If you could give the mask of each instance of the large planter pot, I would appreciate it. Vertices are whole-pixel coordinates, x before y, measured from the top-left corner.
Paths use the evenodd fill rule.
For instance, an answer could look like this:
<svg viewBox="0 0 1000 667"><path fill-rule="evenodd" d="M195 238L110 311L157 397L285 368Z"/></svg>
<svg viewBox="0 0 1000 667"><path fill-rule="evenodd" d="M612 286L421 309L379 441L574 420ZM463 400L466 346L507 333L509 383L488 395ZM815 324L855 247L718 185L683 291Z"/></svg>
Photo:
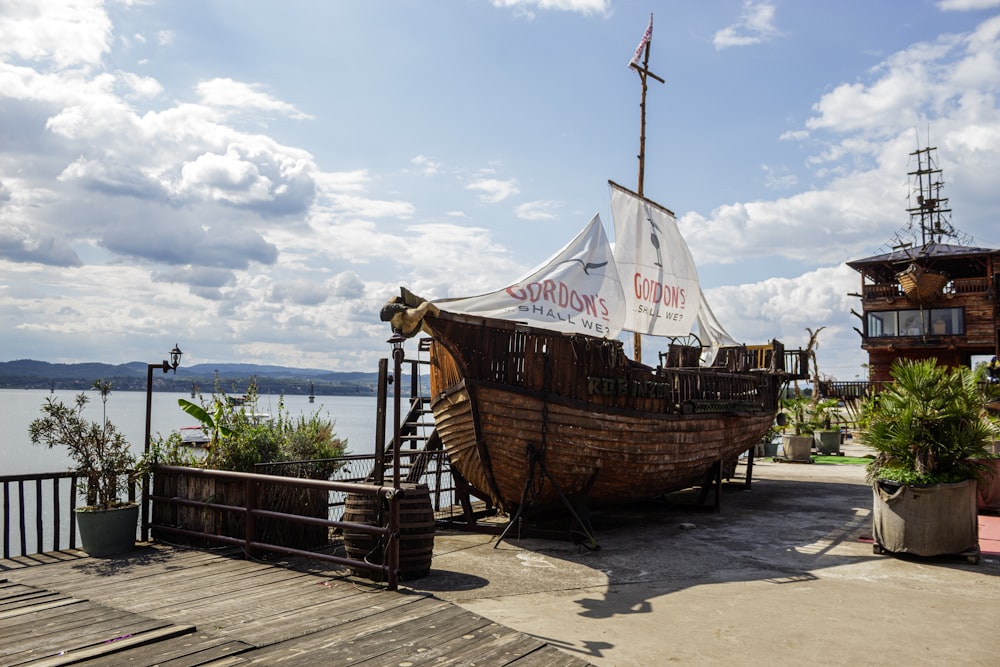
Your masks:
<svg viewBox="0 0 1000 667"><path fill-rule="evenodd" d="M815 443L818 453L822 455L840 455L841 446L841 434L839 430L837 431L817 431L814 433Z"/></svg>
<svg viewBox="0 0 1000 667"><path fill-rule="evenodd" d="M810 461L813 441L813 436L809 435L782 435L782 446L784 458L794 461Z"/></svg>
<svg viewBox="0 0 1000 667"><path fill-rule="evenodd" d="M130 551L135 545L139 508L137 504L109 509L98 510L79 508L75 510L83 551L94 557L102 557Z"/></svg>
<svg viewBox="0 0 1000 667"><path fill-rule="evenodd" d="M990 470L983 473L977 484L977 510L1000 511L1000 459L987 459L978 461Z"/></svg>
<svg viewBox="0 0 1000 667"><path fill-rule="evenodd" d="M774 457L778 455L779 442L777 439L774 439L763 442L763 457Z"/></svg>
<svg viewBox="0 0 1000 667"><path fill-rule="evenodd" d="M919 556L966 555L978 561L978 523L976 503L976 480L970 480L957 483L920 486L908 486L880 480L873 485L873 532L876 552L906 553Z"/></svg>

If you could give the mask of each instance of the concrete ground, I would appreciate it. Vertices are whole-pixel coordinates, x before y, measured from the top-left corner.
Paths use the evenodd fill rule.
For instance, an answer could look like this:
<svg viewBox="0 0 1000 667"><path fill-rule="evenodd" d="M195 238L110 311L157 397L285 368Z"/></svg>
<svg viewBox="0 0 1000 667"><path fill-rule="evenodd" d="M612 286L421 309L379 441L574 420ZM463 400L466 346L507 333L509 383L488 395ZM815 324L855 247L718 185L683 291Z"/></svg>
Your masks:
<svg viewBox="0 0 1000 667"><path fill-rule="evenodd" d="M755 461L752 489L731 482L723 489L721 513L691 509L692 493L675 494L668 503L596 513L593 518L599 550L591 551L567 542L511 536L498 545L494 536L449 531L437 532L431 576L403 585L434 594L502 624L533 635L600 666L737 664L744 665L1000 665L1000 555L984 553L977 566L957 557L927 559L875 555L870 540L871 490L865 483L863 466L779 463L768 459ZM864 454L857 446L848 446L846 454Z"/></svg>

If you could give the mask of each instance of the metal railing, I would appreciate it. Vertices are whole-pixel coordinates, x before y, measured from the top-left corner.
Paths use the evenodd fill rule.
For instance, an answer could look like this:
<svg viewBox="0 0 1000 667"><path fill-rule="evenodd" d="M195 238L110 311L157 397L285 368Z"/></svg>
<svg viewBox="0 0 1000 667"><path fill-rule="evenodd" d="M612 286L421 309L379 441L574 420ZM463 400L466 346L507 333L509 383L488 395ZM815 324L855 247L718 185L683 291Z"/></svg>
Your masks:
<svg viewBox="0 0 1000 667"><path fill-rule="evenodd" d="M456 487L447 455L442 450L428 451L421 449L402 449L400 452L402 479L408 483L425 484L428 488L433 511L438 519L450 518L455 513ZM377 457L373 454L363 455L349 455L331 459L278 462L255 465L255 473L290 477L316 479L321 477L330 481L346 483L373 483ZM331 491L328 498L329 518L336 519L342 518L347 493ZM322 474L318 472L331 468L332 472Z"/></svg>
<svg viewBox="0 0 1000 667"><path fill-rule="evenodd" d="M177 535L241 547L248 556L263 552L281 553L381 573L391 591L398 587L400 523L399 503L406 491L391 487L239 472L157 465L153 467L154 491L150 497L154 505L153 516L150 527L155 534ZM283 488L330 493L356 494L386 500L389 507L388 520L385 526L356 523L272 510L263 505L262 489ZM257 529L258 521L268 519L287 523L372 534L385 544L385 557L382 564L293 547L266 540ZM175 495L159 495L157 476L170 474L183 477L201 478L242 485L242 500L239 504L201 500ZM158 520L157 503L167 508L199 508L243 517L242 537L181 527Z"/></svg>
<svg viewBox="0 0 1000 667"><path fill-rule="evenodd" d="M185 474L225 480L242 479L240 475L252 475L255 482L269 487L284 486L326 492L326 517L308 517L269 511L249 502L246 506L232 506L180 497L151 495L151 503L162 502L190 506L210 506L222 511L337 529L342 527L346 500L349 493L374 493L382 487L370 483L376 455L345 456L329 460L297 461L258 465L258 473L242 473L158 465L154 470L173 471L183 470ZM10 559L44 552L78 548L77 528L74 514L80 489L84 483L75 471L1 476L2 494L2 528L3 558ZM409 482L427 485L436 521L455 519L461 510L456 506L456 488L445 452L404 449L400 453L405 480ZM160 533L183 534L226 544L240 544L250 549L304 555L369 570L389 567L330 557L310 551L245 539L238 540L216 533L186 530L153 522L149 526ZM374 528L370 526L356 530L381 535L388 535L388 527ZM315 479L316 470L322 467L332 470L325 479ZM137 485L129 486L128 501L136 501ZM354 531L357 524L349 524Z"/></svg>

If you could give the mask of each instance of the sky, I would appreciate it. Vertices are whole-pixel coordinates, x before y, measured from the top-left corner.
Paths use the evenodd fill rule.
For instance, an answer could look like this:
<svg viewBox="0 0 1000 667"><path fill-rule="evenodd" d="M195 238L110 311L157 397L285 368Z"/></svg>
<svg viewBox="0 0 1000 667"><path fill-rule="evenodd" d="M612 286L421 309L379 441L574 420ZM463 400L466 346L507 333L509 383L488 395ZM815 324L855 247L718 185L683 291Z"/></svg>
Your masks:
<svg viewBox="0 0 1000 667"><path fill-rule="evenodd" d="M613 242L608 179L635 189L638 178L640 78L628 63L653 13L650 69L666 83L649 82L644 193L676 213L711 307L734 339L754 345L777 337L788 348L806 345L809 330L823 327L816 352L821 374L845 381L865 377L858 332L860 277L844 263L883 252L907 225L913 150L936 146L955 225L975 246L1000 248L1000 110L1000 0L439 0L331 1L281 0L4 0L0 5L0 360L159 362L176 343L185 352L181 364L243 362L344 371L374 371L388 352L389 327L379 319L379 308L403 286L429 299L478 294L505 286L553 254L599 213ZM656 341L644 344L644 361L655 361Z"/></svg>

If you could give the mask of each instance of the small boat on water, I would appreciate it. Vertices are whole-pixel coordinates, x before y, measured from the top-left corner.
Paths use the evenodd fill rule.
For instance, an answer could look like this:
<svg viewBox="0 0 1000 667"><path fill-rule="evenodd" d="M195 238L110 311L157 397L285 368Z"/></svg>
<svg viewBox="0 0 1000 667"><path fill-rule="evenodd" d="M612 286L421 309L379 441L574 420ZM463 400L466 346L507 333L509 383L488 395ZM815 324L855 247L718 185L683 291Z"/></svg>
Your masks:
<svg viewBox="0 0 1000 667"><path fill-rule="evenodd" d="M192 426L190 427L182 427L179 431L181 438L181 445L186 447L199 448L207 448L211 440L210 436L202 426Z"/></svg>
<svg viewBox="0 0 1000 667"><path fill-rule="evenodd" d="M649 499L721 477L722 468L759 444L776 419L780 393L789 379L806 377L807 359L803 351L786 352L778 340L755 346L737 344L716 319L702 293L693 259L670 210L641 195L641 179L638 193L609 181L616 240L613 251L597 215L574 240L527 276L495 292L471 297L428 301L405 289L384 306L380 317L401 335L430 334L430 396L436 429L453 468L478 495L510 514L584 505L591 507ZM620 331L664 337L671 342L655 368L642 363L639 343L635 360L627 358L618 335Z"/></svg>

